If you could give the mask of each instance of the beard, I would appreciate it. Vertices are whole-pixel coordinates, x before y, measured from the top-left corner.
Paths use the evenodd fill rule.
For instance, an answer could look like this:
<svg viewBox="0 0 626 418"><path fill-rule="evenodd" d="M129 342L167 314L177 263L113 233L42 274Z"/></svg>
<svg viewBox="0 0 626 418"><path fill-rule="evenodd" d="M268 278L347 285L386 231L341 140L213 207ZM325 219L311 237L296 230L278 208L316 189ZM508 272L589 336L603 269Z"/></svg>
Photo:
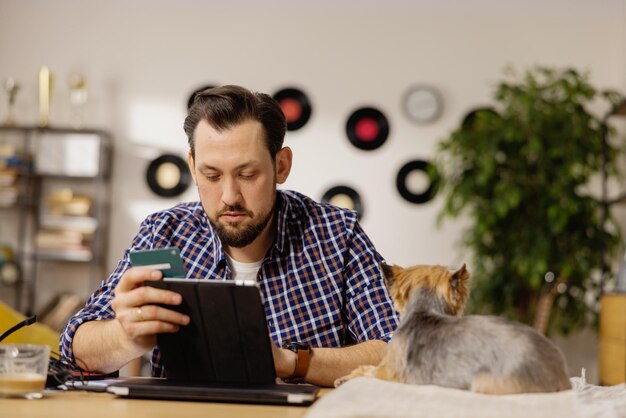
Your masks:
<svg viewBox="0 0 626 418"><path fill-rule="evenodd" d="M250 225L234 225L230 223L224 224L214 220L209 217L209 221L222 243L222 245L237 248L242 248L247 246L253 242L261 234L272 218L276 205L276 199L274 199L274 203L271 209L257 222ZM241 206L238 205L234 206L228 206L221 210L217 215L217 220L223 213L230 212L243 212L249 215L251 214L248 210Z"/></svg>

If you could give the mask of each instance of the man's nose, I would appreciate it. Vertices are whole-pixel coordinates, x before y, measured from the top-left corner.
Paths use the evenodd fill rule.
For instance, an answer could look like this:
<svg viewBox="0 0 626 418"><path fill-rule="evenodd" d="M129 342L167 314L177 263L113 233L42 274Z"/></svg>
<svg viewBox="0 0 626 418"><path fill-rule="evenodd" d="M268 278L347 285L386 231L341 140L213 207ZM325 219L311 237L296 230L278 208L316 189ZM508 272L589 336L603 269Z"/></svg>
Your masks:
<svg viewBox="0 0 626 418"><path fill-rule="evenodd" d="M231 179L227 179L223 184L222 197L222 201L225 205L230 206L237 206L241 201L241 191L238 184L235 180Z"/></svg>

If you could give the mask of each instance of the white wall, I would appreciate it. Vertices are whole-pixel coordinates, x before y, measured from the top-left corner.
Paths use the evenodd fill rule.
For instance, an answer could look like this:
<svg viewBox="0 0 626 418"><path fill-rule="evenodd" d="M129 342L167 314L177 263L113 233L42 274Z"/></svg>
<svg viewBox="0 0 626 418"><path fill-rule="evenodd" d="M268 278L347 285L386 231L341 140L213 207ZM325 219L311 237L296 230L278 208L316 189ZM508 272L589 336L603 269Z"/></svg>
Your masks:
<svg viewBox="0 0 626 418"><path fill-rule="evenodd" d="M288 133L286 144L294 149L295 166L287 186L319 199L324 190L340 181L360 190L365 206L364 227L387 260L401 264L430 263L457 264L469 257L458 245L461 223L448 221L439 229L434 223L442 198L421 206L406 204L395 191L395 175L400 166L409 159L431 157L439 140L445 137L471 108L489 103L493 89L508 64L522 71L533 65L570 66L589 71L596 86L626 91L626 0L555 0L551 1L477 0L310 1L298 0L245 1L86 0L0 0L0 81L11 75L24 85L18 97L19 122L37 122L37 71L47 64L56 77L51 123L63 125L69 122L68 76L74 72L86 74L89 84L88 125L111 130L115 138L112 228L108 260L111 269L146 214L177 203L153 196L142 179L149 160L163 150L186 154L186 139L182 129L187 97L192 90L206 83L233 83L270 93L287 86L301 86L313 102L313 117L302 130ZM373 105L385 111L391 123L391 137L381 149L368 153L353 148L344 136L344 124L351 111L364 104ZM411 123L401 114L400 99L409 86L416 83L432 84L441 90L445 103L444 115L433 125L419 126ZM60 286L42 279L40 302ZM6 113L6 96L0 96L0 120ZM182 199L196 199L195 191L190 189Z"/></svg>
<svg viewBox="0 0 626 418"><path fill-rule="evenodd" d="M310 96L315 110L306 128L288 134L286 144L294 149L295 166L287 186L319 199L324 190L340 181L361 191L367 213L362 223L386 259L400 264L427 263L456 264L467 256L454 245L459 239L460 224L448 221L441 230L434 223L442 199L421 206L404 203L395 190L395 173L407 159L432 157L437 142L454 128L469 109L488 102L505 65L524 70L532 65L571 66L590 71L595 85L626 90L626 14L623 0L530 2L486 0L469 2L453 1L370 1L317 2L295 1L140 1L0 0L0 78L15 77L24 85L17 99L20 122L36 122L36 75L40 65L48 65L56 77L51 123L64 124L69 121L68 76L75 71L86 75L89 82L88 124L112 130L116 141L113 224L110 247L111 267L133 235L140 220L145 214L176 203L153 196L142 179L148 160L158 149L186 153L186 141L182 128L186 98L193 89L205 83L235 83L270 93L289 85L301 86ZM373 104L387 113L392 127L389 141L377 151L368 153L353 148L344 136L344 123L350 112L362 104ZM412 125L401 113L400 97L414 83L430 83L442 91L446 108L440 120L429 126ZM190 188L183 199L194 199L196 195ZM6 102L1 101L0 115L5 114Z"/></svg>

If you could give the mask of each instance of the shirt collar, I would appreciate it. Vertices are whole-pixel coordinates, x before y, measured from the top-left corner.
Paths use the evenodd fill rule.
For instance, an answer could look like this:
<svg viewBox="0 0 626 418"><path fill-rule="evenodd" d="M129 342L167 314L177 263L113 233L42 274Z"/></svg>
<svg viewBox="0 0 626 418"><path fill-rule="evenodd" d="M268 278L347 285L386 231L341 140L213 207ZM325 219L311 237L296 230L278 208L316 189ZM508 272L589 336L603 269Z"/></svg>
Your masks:
<svg viewBox="0 0 626 418"><path fill-rule="evenodd" d="M291 212L291 204L282 191L278 190L276 196L277 202L276 206L277 228L275 242L274 246L280 253L284 253L288 247L288 219Z"/></svg>

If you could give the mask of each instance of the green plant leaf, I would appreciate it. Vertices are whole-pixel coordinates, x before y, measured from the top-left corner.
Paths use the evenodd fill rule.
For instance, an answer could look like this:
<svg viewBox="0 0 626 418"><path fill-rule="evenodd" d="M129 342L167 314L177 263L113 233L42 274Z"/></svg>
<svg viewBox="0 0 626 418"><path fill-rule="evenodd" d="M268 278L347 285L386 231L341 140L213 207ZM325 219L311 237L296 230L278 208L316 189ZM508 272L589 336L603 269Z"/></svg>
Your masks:
<svg viewBox="0 0 626 418"><path fill-rule="evenodd" d="M604 134L613 135L613 129L588 109L601 100L611 110L623 97L614 91L599 92L589 83L589 74L570 68L536 67L518 76L513 68L505 69L505 79L496 86L493 106L481 109L440 143L437 159L441 190L445 201L437 220L469 215L471 222L463 236L464 245L472 252L473 264L470 311L501 314L528 323L532 322L540 296L550 285L545 279L548 272L564 279L564 290L554 303L550 326L553 331L566 332L597 321L598 280L602 254L614 256L622 240L612 218L601 226L603 202L580 192L589 189L590 181L599 176L605 150L607 172L610 178L623 178L616 161L626 145L609 143L603 151Z"/></svg>

